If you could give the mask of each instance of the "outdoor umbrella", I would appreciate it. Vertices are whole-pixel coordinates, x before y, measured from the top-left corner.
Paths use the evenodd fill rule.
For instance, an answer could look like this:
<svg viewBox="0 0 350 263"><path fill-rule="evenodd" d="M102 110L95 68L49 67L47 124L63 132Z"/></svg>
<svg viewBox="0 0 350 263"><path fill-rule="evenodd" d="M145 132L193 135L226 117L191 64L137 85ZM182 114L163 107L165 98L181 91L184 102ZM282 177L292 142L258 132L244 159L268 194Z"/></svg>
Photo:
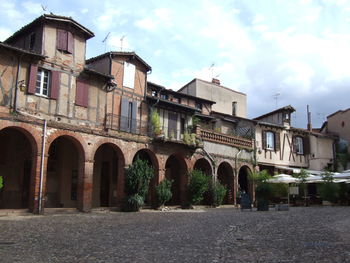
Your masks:
<svg viewBox="0 0 350 263"><path fill-rule="evenodd" d="M286 174L279 174L272 177L272 178L267 181L270 183L283 183L288 184L288 206L290 202L289 191L289 184L291 183L295 183L299 182L299 179L295 178L290 175Z"/></svg>

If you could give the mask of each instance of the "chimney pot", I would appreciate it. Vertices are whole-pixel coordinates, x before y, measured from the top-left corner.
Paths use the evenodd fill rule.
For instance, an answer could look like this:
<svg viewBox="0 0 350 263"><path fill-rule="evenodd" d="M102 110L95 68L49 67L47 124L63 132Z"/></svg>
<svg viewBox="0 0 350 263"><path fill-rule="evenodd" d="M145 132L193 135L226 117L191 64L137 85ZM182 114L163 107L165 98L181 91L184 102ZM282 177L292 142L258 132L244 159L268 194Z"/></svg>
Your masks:
<svg viewBox="0 0 350 263"><path fill-rule="evenodd" d="M220 85L220 80L215 78L212 78L212 83L215 84Z"/></svg>

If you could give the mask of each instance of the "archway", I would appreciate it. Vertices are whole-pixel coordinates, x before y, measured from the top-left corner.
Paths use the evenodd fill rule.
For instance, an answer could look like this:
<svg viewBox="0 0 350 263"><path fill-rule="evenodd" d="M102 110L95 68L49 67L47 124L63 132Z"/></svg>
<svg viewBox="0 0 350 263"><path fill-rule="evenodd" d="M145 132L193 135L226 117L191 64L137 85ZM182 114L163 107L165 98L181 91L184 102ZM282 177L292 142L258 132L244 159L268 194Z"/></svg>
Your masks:
<svg viewBox="0 0 350 263"><path fill-rule="evenodd" d="M46 187L45 196L45 207L50 208L56 208L60 207L69 208L78 207L78 198L81 202L82 194L78 190L82 185L84 167L84 153L81 145L75 138L68 136L60 136L51 143L49 149L49 155L47 165Z"/></svg>
<svg viewBox="0 0 350 263"><path fill-rule="evenodd" d="M223 185L224 185L227 190L223 203L226 204L234 204L234 175L233 170L230 164L226 162L222 162L219 166L217 172L217 178L219 182Z"/></svg>
<svg viewBox="0 0 350 263"><path fill-rule="evenodd" d="M213 171L211 166L208 160L204 158L203 158L196 160L194 167L195 170L199 170L203 172L205 174L212 179ZM212 197L209 191L208 191L204 194L204 198L202 202L203 205L211 205L212 203Z"/></svg>
<svg viewBox="0 0 350 263"><path fill-rule="evenodd" d="M251 172L251 171L248 166L242 166L239 171L238 180L238 190L244 191L247 193L248 193L251 198L252 201L253 199L253 185L250 181L249 179L249 175Z"/></svg>
<svg viewBox="0 0 350 263"><path fill-rule="evenodd" d="M36 155L37 148L33 138L26 134L26 131L22 131L22 129L13 127L10 127L0 130L0 174L3 178L3 187L0 191L0 209L18 209L29 208L31 199L34 194L30 192L32 190L31 186L34 182L35 175Z"/></svg>
<svg viewBox="0 0 350 263"><path fill-rule="evenodd" d="M173 205L184 205L185 203L186 197L187 177L187 166L185 160L181 157L177 155L174 154L168 157L165 167L165 176L167 179L172 180L172 185L171 190L172 194L172 198L168 203L168 204Z"/></svg>
<svg viewBox="0 0 350 263"><path fill-rule="evenodd" d="M158 181L159 171L159 167L157 159L155 155L151 150L147 149L140 149L135 155L133 159L133 163L137 158L144 160L154 169L154 176L151 180L149 186L148 194L145 200L145 204L148 205L156 205L155 187Z"/></svg>
<svg viewBox="0 0 350 263"><path fill-rule="evenodd" d="M105 143L100 146L97 150L94 157L93 187L92 196L92 207L107 207L116 206L119 201L123 195L123 188L119 185L121 182L121 176L123 176L123 171L125 164L123 153L121 151L116 145L109 143Z"/></svg>

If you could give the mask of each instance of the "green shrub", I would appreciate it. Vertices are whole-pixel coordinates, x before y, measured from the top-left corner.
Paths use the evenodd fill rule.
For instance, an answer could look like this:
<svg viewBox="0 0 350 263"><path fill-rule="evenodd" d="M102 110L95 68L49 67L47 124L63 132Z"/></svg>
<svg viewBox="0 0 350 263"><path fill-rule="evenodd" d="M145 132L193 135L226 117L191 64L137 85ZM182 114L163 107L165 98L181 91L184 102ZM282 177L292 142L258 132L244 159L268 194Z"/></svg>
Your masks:
<svg viewBox="0 0 350 263"><path fill-rule="evenodd" d="M154 134L156 135L160 135L162 132L160 122L160 117L158 113L155 109L152 109L151 114L151 122Z"/></svg>
<svg viewBox="0 0 350 263"><path fill-rule="evenodd" d="M189 203L192 205L198 204L204 199L203 194L209 190L209 186L210 178L201 171L197 170L192 170L189 174L189 178L190 178L188 187L189 197Z"/></svg>
<svg viewBox="0 0 350 263"><path fill-rule="evenodd" d="M227 191L226 187L218 182L215 182L212 186L211 188L212 194L213 205L214 207L219 206L222 204L224 199L227 192Z"/></svg>
<svg viewBox="0 0 350 263"><path fill-rule="evenodd" d="M173 182L172 180L164 179L164 180L160 182L160 183L156 188L156 193L159 207L160 206L164 206L164 204L170 200L171 200L172 196L171 187Z"/></svg>
<svg viewBox="0 0 350 263"><path fill-rule="evenodd" d="M331 174L331 173L326 171L326 172L321 175L323 181L320 186L320 190L319 192L322 199L322 200L329 201L333 203L335 203L336 202L338 198L338 194L339 186L335 183L333 182L333 178Z"/></svg>
<svg viewBox="0 0 350 263"><path fill-rule="evenodd" d="M190 145L191 143L191 136L186 130L184 133L183 140L186 145Z"/></svg>
<svg viewBox="0 0 350 263"><path fill-rule="evenodd" d="M269 201L273 196L273 190L271 184L264 182L262 182L257 186L255 191L256 195L257 203L257 207L258 211L264 211L268 210Z"/></svg>
<svg viewBox="0 0 350 263"><path fill-rule="evenodd" d="M4 177L0 176L0 190L3 186L3 178Z"/></svg>
<svg viewBox="0 0 350 263"><path fill-rule="evenodd" d="M147 195L150 181L153 178L154 174L153 168L147 164L147 161L138 158L126 169L125 176L125 190L126 196L124 204L124 209L122 210L129 211L138 211L141 206L142 206ZM134 210L134 209L138 204L138 209Z"/></svg>

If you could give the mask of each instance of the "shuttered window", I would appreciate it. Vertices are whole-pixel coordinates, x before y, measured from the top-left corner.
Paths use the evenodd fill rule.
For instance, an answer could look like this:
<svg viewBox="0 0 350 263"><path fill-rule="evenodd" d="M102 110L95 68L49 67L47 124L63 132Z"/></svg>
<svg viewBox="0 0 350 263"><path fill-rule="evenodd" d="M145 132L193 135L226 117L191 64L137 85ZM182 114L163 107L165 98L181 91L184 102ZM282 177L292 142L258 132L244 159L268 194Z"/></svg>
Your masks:
<svg viewBox="0 0 350 263"><path fill-rule="evenodd" d="M120 123L120 130L133 133L137 133L137 107L138 109L137 101L133 101L130 99L122 96L121 100L121 104Z"/></svg>
<svg viewBox="0 0 350 263"><path fill-rule="evenodd" d="M293 136L293 152L297 153L298 154L304 154L304 142L303 138L299 136L295 136L294 138Z"/></svg>
<svg viewBox="0 0 350 263"><path fill-rule="evenodd" d="M74 41L72 33L68 31L64 30L58 29L57 34L57 49L68 53L73 53L73 43Z"/></svg>
<svg viewBox="0 0 350 263"><path fill-rule="evenodd" d="M280 150L280 133L275 132L271 131L262 131L262 148L268 150L272 150L276 151Z"/></svg>
<svg viewBox="0 0 350 263"><path fill-rule="evenodd" d="M89 89L89 86L87 82L85 80L77 79L76 84L76 93L75 104L79 106L86 107L88 107Z"/></svg>
<svg viewBox="0 0 350 263"><path fill-rule="evenodd" d="M59 89L59 85L60 73L57 71L50 71L43 68L38 68L37 65L32 64L30 68L29 80L28 87L28 92L29 94L33 94L41 96L49 97L53 99L58 99Z"/></svg>

